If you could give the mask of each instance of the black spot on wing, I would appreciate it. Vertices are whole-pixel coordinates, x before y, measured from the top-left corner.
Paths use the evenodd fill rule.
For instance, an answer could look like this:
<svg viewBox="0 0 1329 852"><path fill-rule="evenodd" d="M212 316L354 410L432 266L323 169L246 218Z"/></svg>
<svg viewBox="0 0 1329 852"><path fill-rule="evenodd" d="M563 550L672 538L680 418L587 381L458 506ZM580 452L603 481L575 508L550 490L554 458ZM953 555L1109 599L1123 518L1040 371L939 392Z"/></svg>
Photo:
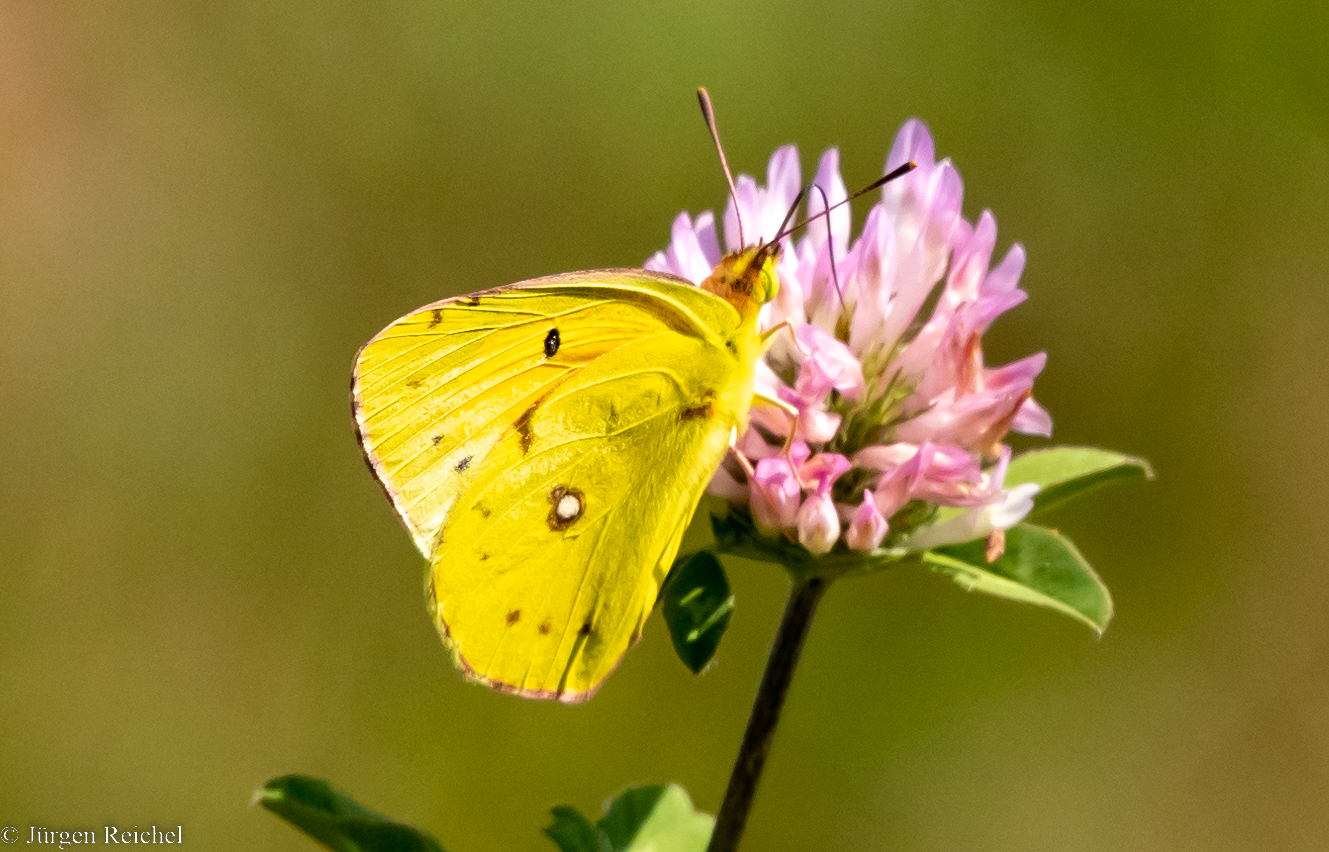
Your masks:
<svg viewBox="0 0 1329 852"><path fill-rule="evenodd" d="M440 443L442 439L442 435L435 435L431 437L432 445L436 446Z"/></svg>
<svg viewBox="0 0 1329 852"><path fill-rule="evenodd" d="M442 309L436 308L431 311L431 320L427 328L432 329L442 323Z"/></svg>
<svg viewBox="0 0 1329 852"><path fill-rule="evenodd" d="M588 621L583 624L579 629L578 634L579 637L589 637L592 631L592 624Z"/></svg>
<svg viewBox="0 0 1329 852"><path fill-rule="evenodd" d="M458 304L469 307L479 306L481 302L480 296L471 296L459 300Z"/></svg>
<svg viewBox="0 0 1329 852"><path fill-rule="evenodd" d="M455 465L454 470L459 473L467 469L472 459L471 455L463 458Z"/></svg>
<svg viewBox="0 0 1329 852"><path fill-rule="evenodd" d="M552 328L547 334L544 341L544 353L547 358L552 358L557 352L561 343L560 334L557 328Z"/></svg>
<svg viewBox="0 0 1329 852"><path fill-rule="evenodd" d="M515 625L520 620L521 614L521 609L516 609L508 612L505 618L506 624L510 626Z"/></svg>
<svg viewBox="0 0 1329 852"><path fill-rule="evenodd" d="M546 635L550 633L552 626L550 619L547 618L539 625L538 630L541 635Z"/></svg>

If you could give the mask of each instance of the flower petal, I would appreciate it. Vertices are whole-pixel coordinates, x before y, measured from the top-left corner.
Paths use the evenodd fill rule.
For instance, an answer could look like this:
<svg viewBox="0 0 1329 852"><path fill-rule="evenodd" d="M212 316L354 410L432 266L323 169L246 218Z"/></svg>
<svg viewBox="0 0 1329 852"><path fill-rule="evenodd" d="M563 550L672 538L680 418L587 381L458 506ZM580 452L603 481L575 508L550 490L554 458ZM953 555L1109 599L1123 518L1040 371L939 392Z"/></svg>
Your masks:
<svg viewBox="0 0 1329 852"><path fill-rule="evenodd" d="M1038 484L1026 483L996 493L990 503L970 509L958 516L942 523L920 528L902 543L910 550L924 550L947 544L959 543L989 536L994 531L1008 529L1021 521L1032 510L1034 497L1039 489Z"/></svg>
<svg viewBox="0 0 1329 852"><path fill-rule="evenodd" d="M799 477L806 487L811 487L816 493L823 494L828 493L838 478L851 469L852 465L846 457L838 453L817 453L799 467Z"/></svg>
<svg viewBox="0 0 1329 852"><path fill-rule="evenodd" d="M861 401L865 388L862 364L853 354L848 346L816 326L804 325L796 331L796 338L801 347L808 353L802 368L809 376L808 381L818 387L824 384L830 389L834 389L851 401ZM804 377L801 371L800 380Z"/></svg>
<svg viewBox="0 0 1329 852"><path fill-rule="evenodd" d="M763 241L773 239L801 188L801 169L797 147L791 144L782 146L775 151L768 164L766 192L762 202L759 238Z"/></svg>
<svg viewBox="0 0 1329 852"><path fill-rule="evenodd" d="M1014 417L1011 426L1012 430L1024 434L1046 437L1050 437L1052 432L1052 420L1049 413L1031 397L1027 397Z"/></svg>
<svg viewBox="0 0 1329 852"><path fill-rule="evenodd" d="M749 498L749 491L748 487L738 482L725 466L721 465L716 470L706 489L706 493L724 499L737 502L746 502Z"/></svg>
<svg viewBox="0 0 1329 852"><path fill-rule="evenodd" d="M823 153L808 196L808 221L804 241L820 248L830 244L837 260L843 258L848 248L851 223L851 208L846 204L832 210L829 215L823 215L828 206L833 207L846 199L848 194L839 170L839 150L832 147Z"/></svg>
<svg viewBox="0 0 1329 852"><path fill-rule="evenodd" d="M927 169L935 164L935 145L926 124L917 118L911 118L905 122L895 139L891 151L886 160L885 173L910 161L915 162L919 169Z"/></svg>
<svg viewBox="0 0 1329 852"><path fill-rule="evenodd" d="M801 492L797 474L782 455L759 460L756 466L751 490L751 507L758 525L764 529L775 530L793 526L798 512Z"/></svg>

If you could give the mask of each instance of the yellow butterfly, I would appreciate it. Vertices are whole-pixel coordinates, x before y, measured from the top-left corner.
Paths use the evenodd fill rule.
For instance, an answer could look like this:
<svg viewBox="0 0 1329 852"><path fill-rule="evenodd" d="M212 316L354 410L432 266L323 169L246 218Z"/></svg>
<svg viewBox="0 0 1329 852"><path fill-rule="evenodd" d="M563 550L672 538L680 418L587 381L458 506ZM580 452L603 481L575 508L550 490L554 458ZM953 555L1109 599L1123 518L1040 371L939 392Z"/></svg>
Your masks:
<svg viewBox="0 0 1329 852"><path fill-rule="evenodd" d="M771 241L726 256L699 288L679 277L637 269L606 269L540 278L427 305L392 323L361 348L355 360L352 391L357 433L370 465L419 549L432 562L425 589L433 619L468 677L505 692L577 703L590 697L641 633L703 490L747 419L754 392L755 367L772 335L758 330L758 311L776 295L778 242Z"/></svg>

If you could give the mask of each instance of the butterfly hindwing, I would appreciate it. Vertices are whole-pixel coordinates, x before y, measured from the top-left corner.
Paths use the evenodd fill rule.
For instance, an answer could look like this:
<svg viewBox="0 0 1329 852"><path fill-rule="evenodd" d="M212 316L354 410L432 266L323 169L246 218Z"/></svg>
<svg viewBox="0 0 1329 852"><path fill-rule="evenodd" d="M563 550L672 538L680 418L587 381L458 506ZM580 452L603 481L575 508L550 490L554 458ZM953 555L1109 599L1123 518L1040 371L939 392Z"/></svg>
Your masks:
<svg viewBox="0 0 1329 852"><path fill-rule="evenodd" d="M677 540L695 502L725 448L726 435L697 422L681 430L661 430L662 422L684 410L680 397L635 375L596 386L621 400L630 411L613 412L602 406L588 406L577 391L543 402L531 419L532 447L524 451L520 434L509 437L488 457L485 473L457 504L442 531L432 570L438 623L449 631L461 660L476 677L529 694L554 694L571 699L583 696L607 674L640 631L677 548ZM655 414L632 416L633 402L661 406Z"/></svg>
<svg viewBox="0 0 1329 852"><path fill-rule="evenodd" d="M739 356L733 337L748 332L728 303L676 279L636 270L609 270L552 277L428 306L391 325L361 349L354 378L357 423L367 457L421 551L431 558L430 594L438 627L449 637L459 660L473 676L499 688L568 701L589 696L640 632L697 500L725 451L731 428L740 424L752 391L752 365Z"/></svg>

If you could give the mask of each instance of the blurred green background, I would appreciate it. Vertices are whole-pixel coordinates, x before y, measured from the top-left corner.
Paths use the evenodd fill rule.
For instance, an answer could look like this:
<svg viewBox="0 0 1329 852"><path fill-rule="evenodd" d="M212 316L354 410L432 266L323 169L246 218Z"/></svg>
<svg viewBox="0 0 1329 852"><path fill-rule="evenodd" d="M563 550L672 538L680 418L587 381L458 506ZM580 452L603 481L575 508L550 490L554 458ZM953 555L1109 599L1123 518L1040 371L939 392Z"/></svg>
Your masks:
<svg viewBox="0 0 1329 852"><path fill-rule="evenodd" d="M550 272L638 263L666 242L672 216L722 204L723 186L692 92L708 84L735 169L760 174L777 144L798 142L807 175L824 146L840 145L848 184L875 178L900 122L919 115L966 178L966 215L995 210L1000 252L1016 240L1028 247L1027 304L1000 321L987 342L991 364L1046 349L1051 360L1037 387L1061 442L1100 444L1149 456L1160 479L1098 493L1057 517L1114 590L1119 614L1103 640L1054 613L962 593L940 576L893 572L834 586L814 627L749 829L750 850L1316 850L1329 848L1329 574L1325 571L1329 381L1329 12L1323 4L971 2L544 3L0 0L0 825L182 824L190 848L312 850L311 842L248 802L265 779L294 770L327 777L369 805L434 831L450 851L554 848L538 833L553 803L591 812L626 784L679 780L708 811L717 808L787 585L775 568L732 563L739 609L713 670L693 678L674 657L659 617L597 699L578 708L529 703L462 683L424 613L420 561L359 458L346 393L353 352L386 322L427 301Z"/></svg>

